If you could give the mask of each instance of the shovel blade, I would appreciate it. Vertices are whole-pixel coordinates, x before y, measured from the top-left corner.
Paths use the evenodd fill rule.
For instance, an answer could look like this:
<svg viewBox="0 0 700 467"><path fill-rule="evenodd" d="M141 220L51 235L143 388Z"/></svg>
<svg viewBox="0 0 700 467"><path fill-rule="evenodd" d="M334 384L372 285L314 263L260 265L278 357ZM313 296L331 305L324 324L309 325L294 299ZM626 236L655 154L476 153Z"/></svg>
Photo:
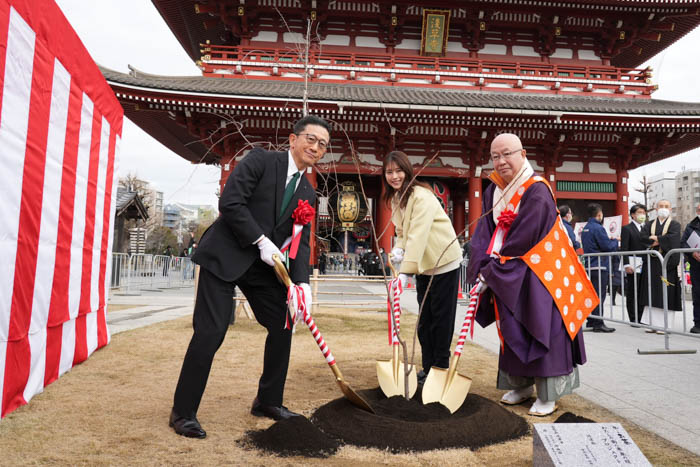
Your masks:
<svg viewBox="0 0 700 467"><path fill-rule="evenodd" d="M394 396L405 396L404 371L404 363L399 361L399 368L398 375L395 376L394 368L395 366L393 360L376 361L377 375L380 387L384 393L388 398ZM417 378L415 366L409 364L408 386L409 391L408 398L412 398L417 390Z"/></svg>
<svg viewBox="0 0 700 467"><path fill-rule="evenodd" d="M345 397L354 405L358 407L371 413L375 413L373 409L365 399L353 390L347 382L341 379L336 379L337 383Z"/></svg>
<svg viewBox="0 0 700 467"><path fill-rule="evenodd" d="M432 367L428 374L422 390L422 400L424 404L438 402L448 408L452 414L460 408L467 396L472 382L471 378L461 375L455 371L450 381L449 370L440 368Z"/></svg>

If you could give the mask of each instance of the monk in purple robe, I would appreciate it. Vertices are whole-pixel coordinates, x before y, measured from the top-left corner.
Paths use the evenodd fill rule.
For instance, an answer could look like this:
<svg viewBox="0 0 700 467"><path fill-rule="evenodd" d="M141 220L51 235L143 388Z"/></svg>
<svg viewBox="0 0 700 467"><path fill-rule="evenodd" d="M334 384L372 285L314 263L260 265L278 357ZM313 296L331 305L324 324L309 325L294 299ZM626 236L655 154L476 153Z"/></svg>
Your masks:
<svg viewBox="0 0 700 467"><path fill-rule="evenodd" d="M503 262L494 254L487 253L490 246L503 256L518 257L526 253L546 236L557 219L556 205L552 195L545 183L533 183L523 194L517 207L508 204L524 182L535 175L519 138L512 134L499 134L492 143L491 152L495 173L491 178L498 181L487 188L483 196L483 210L485 214L479 222L471 242L472 251L467 278L472 284L479 280L486 286L475 319L483 328L498 320L501 343L497 388L509 390L500 401L505 404L518 404L528 400L536 388L537 398L530 410L530 415L547 416L557 409L556 401L580 385L577 365L585 363L586 359L582 333L578 333L573 340L569 337L563 320L552 296L537 276L522 259L516 258ZM507 208L516 214L504 239L491 245L499 217Z"/></svg>

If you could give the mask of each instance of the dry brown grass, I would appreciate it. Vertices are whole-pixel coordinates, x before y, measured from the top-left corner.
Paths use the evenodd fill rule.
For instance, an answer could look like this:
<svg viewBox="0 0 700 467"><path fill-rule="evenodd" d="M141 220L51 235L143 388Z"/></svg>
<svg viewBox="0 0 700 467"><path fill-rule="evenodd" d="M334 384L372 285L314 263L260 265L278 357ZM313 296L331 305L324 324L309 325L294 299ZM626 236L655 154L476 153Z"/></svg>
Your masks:
<svg viewBox="0 0 700 467"><path fill-rule="evenodd" d="M191 335L191 319L183 318L116 335L109 345L51 385L44 392L0 422L0 465L34 464L144 465L163 464L192 465L244 464L255 465L325 464L330 465L531 465L532 436L473 451L461 449L394 455L382 451L345 446L330 459L280 458L259 451L242 449L236 442L246 430L265 429L273 422L251 416L249 410L261 369L265 331L255 322L240 316L218 353L198 417L209 434L206 440L193 440L176 436L167 424L174 388L187 344ZM391 357L387 344L384 313L331 310L320 313L315 317L347 380L356 389L376 387L375 359ZM307 416L322 404L341 396L332 376L309 332L301 327L295 335L284 403ZM569 396L560 401L560 411L541 422L553 421L561 412L568 411L600 421L620 421L653 464L676 465L699 465L700 458L579 397ZM496 356L476 346L468 346L460 363L462 372L474 378L472 391L496 401L502 393L495 389ZM412 329L416 317L405 315L402 330ZM511 409L526 418L527 406Z"/></svg>

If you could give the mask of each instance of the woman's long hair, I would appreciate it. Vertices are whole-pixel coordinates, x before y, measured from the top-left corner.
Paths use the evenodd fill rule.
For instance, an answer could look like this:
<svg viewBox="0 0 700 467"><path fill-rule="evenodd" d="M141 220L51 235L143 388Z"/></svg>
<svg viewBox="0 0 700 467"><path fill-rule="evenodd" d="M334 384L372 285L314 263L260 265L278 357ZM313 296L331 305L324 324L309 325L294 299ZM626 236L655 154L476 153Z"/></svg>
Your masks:
<svg viewBox="0 0 700 467"><path fill-rule="evenodd" d="M383 201L389 205L393 197L398 193L400 200L399 207L403 210L406 206L409 198L415 186L421 186L432 191L431 187L425 183L414 179L414 173L412 165L409 160L407 155L401 151L392 151L385 156L382 169L382 181L384 188L384 192ZM395 190L386 180L386 172L388 165L394 162L405 174L404 182L399 190Z"/></svg>

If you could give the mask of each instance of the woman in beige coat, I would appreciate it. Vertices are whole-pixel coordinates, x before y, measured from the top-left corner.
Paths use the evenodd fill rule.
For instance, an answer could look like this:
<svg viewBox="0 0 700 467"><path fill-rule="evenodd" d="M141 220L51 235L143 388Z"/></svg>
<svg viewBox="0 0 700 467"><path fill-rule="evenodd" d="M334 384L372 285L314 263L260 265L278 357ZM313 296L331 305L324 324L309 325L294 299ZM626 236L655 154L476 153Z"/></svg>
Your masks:
<svg viewBox="0 0 700 467"><path fill-rule="evenodd" d="M399 277L405 287L409 275L415 275L419 307L424 301L418 326L418 337L421 345L423 371L418 373L419 384L424 381L431 367L449 368L450 348L455 322L461 252L452 223L428 184L415 180L413 168L406 154L400 151L393 151L386 156L383 163L385 193L383 202L391 204L392 221L395 226L397 239L392 252L392 261L400 264Z"/></svg>

